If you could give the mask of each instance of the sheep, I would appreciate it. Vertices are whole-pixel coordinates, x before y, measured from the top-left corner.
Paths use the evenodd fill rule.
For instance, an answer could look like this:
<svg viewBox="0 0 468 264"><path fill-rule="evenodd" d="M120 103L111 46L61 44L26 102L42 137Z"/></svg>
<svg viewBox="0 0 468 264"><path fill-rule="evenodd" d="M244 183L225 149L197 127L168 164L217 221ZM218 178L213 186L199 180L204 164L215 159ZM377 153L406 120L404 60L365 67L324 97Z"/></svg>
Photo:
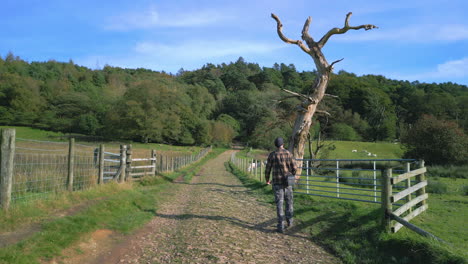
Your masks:
<svg viewBox="0 0 468 264"><path fill-rule="evenodd" d="M249 164L248 169L247 168L248 172L254 171L252 170L254 169L258 166L257 165L254 161L254 163Z"/></svg>
<svg viewBox="0 0 468 264"><path fill-rule="evenodd" d="M352 150L353 153L357 152L357 150L353 149L355 150Z"/></svg>

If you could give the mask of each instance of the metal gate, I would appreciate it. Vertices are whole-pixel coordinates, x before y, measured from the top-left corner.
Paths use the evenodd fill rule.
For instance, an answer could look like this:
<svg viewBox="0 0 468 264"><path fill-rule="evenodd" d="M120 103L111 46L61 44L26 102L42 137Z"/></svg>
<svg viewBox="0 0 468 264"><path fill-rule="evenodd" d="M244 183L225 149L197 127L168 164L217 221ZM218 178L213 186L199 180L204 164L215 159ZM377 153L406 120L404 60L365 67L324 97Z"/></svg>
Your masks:
<svg viewBox="0 0 468 264"><path fill-rule="evenodd" d="M113 180L118 178L121 172L122 168L121 159L121 153L104 152L104 173L103 171L104 177L103 176L104 181L106 181Z"/></svg>
<svg viewBox="0 0 468 264"><path fill-rule="evenodd" d="M295 193L348 200L373 203L381 203L382 182L382 174L384 169L389 167L393 168L392 173L399 174L411 171L411 167L416 168L418 162L413 159L303 159L299 160L302 164L302 172L301 177L295 189ZM407 188L403 185L393 187L397 190Z"/></svg>

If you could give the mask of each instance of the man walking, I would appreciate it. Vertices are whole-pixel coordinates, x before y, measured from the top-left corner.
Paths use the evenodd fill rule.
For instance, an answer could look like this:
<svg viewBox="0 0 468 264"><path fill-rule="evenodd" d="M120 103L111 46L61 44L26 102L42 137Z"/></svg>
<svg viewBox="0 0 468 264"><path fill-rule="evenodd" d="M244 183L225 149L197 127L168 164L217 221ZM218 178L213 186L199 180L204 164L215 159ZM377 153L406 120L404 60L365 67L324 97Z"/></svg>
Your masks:
<svg viewBox="0 0 468 264"><path fill-rule="evenodd" d="M275 139L274 143L277 149L269 154L266 167L265 174L266 183L271 185L270 178L270 173L272 170L272 178L273 188L277 210L278 223L277 228L277 232L283 233L285 228L284 223L285 219L288 227L291 227L293 223L293 193L292 186L287 186L286 176L290 173L294 175L296 174L297 168L292 155L288 150L284 149L284 144L283 139L280 137ZM286 205L285 214L283 211L283 204L286 200Z"/></svg>

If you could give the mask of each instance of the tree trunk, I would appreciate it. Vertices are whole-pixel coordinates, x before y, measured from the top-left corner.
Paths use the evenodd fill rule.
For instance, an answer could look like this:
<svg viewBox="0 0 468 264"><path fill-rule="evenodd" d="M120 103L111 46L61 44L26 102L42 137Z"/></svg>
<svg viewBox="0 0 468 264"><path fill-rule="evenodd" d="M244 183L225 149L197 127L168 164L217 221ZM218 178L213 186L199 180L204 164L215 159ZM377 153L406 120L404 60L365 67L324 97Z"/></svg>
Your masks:
<svg viewBox="0 0 468 264"><path fill-rule="evenodd" d="M334 61L330 66L321 50L332 35L345 33L350 29L357 30L362 29L369 30L378 27L368 24L355 27L349 26L349 19L352 14L350 11L346 16L344 28L334 28L330 30L317 42L310 36L308 32L311 21L311 16L306 20L302 32L302 38L307 45L300 40L293 40L286 37L282 31L282 24L280 20L275 14L271 14L272 18L276 20L277 24L277 32L280 39L287 43L298 45L303 51L311 56L317 69L319 75L315 83L311 88L309 95L300 94L283 89L284 91L294 95L303 100L301 104L297 106L297 115L291 136L289 142L289 146L288 150L291 152L295 159L303 159L304 155L305 145L308 141L308 137L314 114L318 111L318 105L325 95L325 94L334 64L342 60ZM298 161L298 167L302 163ZM301 174L300 169L297 174Z"/></svg>

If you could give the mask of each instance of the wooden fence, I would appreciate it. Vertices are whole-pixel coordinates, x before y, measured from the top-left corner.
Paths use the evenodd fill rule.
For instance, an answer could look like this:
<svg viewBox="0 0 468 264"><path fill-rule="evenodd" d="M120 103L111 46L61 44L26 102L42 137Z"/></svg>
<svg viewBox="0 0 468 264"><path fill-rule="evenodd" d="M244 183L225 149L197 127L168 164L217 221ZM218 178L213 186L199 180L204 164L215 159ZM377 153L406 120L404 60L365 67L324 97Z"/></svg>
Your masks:
<svg viewBox="0 0 468 264"><path fill-rule="evenodd" d="M140 177L155 175L162 172L171 172L177 170L201 159L210 151L211 147L203 149L198 153L190 155L173 154L169 155L158 154L155 150L147 151L138 150L135 154L132 145L120 145L120 151L116 149L107 150L103 143L99 147L77 144L72 137L68 143L48 142L21 139L23 144L25 140L27 145L15 146L15 129L0 129L0 208L7 210L12 202L29 200L35 197L45 197L47 193L82 190L109 181L123 182L142 179ZM58 144L57 149L47 149L47 146Z"/></svg>
<svg viewBox="0 0 468 264"><path fill-rule="evenodd" d="M392 176L392 168L386 169L383 175L382 206L384 212L383 227L389 232L396 233L404 226L417 233L424 236L433 238L437 240L442 241L441 239L426 231L408 222L428 209L428 202L427 204L428 195L425 189L428 183L425 177L427 170L424 165L424 161L419 162L420 168L396 176ZM406 184L406 188L397 192L392 191L394 186L402 183ZM393 210L394 204L404 199L406 202L398 207L397 209Z"/></svg>

